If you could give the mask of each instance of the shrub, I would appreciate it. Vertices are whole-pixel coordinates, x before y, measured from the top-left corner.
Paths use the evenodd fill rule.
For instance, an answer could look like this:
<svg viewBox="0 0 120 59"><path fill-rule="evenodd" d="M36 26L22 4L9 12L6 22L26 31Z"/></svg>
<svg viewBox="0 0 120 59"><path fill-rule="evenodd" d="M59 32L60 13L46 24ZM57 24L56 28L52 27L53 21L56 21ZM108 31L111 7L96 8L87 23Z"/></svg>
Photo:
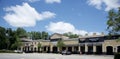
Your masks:
<svg viewBox="0 0 120 59"><path fill-rule="evenodd" d="M14 51L10 50L0 50L0 53L14 53Z"/></svg>
<svg viewBox="0 0 120 59"><path fill-rule="evenodd" d="M120 53L116 53L114 56L114 59L120 59Z"/></svg>

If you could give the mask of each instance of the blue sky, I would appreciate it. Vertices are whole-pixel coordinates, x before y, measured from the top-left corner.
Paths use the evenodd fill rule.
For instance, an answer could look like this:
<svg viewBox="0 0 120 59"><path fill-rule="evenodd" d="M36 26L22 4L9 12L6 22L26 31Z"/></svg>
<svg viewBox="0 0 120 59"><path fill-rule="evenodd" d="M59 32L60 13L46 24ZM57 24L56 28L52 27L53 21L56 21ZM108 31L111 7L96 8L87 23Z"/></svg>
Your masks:
<svg viewBox="0 0 120 59"><path fill-rule="evenodd" d="M99 35L101 31L107 33L106 29L107 25L106 24L107 18L107 14L110 9L116 9L116 11L119 6L120 8L120 1L118 0L0 0L0 26L2 26L8 28L16 29L18 27L22 27L28 31L46 31L50 33L59 33L72 32L76 34L85 35L87 33L91 35L91 34L95 32Z"/></svg>

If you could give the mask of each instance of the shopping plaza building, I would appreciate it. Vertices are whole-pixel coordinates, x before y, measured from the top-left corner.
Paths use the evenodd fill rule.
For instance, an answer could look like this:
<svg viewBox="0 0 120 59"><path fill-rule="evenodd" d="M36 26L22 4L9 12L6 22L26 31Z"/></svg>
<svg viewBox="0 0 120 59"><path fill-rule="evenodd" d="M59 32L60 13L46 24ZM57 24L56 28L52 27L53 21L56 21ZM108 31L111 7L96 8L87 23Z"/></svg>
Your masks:
<svg viewBox="0 0 120 59"><path fill-rule="evenodd" d="M61 34L55 33L52 35L51 36L49 40L33 40L25 38L21 38L23 44L20 49L21 50L25 52L39 52L52 53L56 53L60 52L59 47L58 49L57 44L58 40L63 40L64 46L63 48L62 46L62 50L66 50L72 52L70 53L74 53L89 54L113 54L119 52L120 52L120 42L117 41L117 40L120 36L120 35L111 35L113 36L104 35L104 33L101 33L101 35L96 35L96 33L95 33L91 36L85 35L87 36L81 36L78 38L70 38L63 35ZM41 48L38 48L38 44L40 43L41 44Z"/></svg>

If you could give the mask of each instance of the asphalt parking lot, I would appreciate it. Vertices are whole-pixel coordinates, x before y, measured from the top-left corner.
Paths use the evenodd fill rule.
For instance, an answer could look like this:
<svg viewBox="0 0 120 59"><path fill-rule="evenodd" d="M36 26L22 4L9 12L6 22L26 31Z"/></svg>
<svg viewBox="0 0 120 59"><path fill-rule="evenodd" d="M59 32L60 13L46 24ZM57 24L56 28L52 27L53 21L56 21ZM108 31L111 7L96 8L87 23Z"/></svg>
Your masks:
<svg viewBox="0 0 120 59"><path fill-rule="evenodd" d="M112 55L80 55L76 54L68 55L54 54L40 53L26 53L22 54L8 53L0 53L0 59L112 59L115 57Z"/></svg>

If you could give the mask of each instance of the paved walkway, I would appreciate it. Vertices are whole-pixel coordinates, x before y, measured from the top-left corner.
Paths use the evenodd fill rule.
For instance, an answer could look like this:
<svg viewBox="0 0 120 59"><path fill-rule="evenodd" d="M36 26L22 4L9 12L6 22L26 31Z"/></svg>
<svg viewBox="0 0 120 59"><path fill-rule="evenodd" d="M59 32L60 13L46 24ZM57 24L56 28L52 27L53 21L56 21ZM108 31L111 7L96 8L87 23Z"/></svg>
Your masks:
<svg viewBox="0 0 120 59"><path fill-rule="evenodd" d="M112 55L68 55L54 54L40 53L28 53L26 54L27 53L23 54L7 53L0 53L0 59L114 59L114 56Z"/></svg>

